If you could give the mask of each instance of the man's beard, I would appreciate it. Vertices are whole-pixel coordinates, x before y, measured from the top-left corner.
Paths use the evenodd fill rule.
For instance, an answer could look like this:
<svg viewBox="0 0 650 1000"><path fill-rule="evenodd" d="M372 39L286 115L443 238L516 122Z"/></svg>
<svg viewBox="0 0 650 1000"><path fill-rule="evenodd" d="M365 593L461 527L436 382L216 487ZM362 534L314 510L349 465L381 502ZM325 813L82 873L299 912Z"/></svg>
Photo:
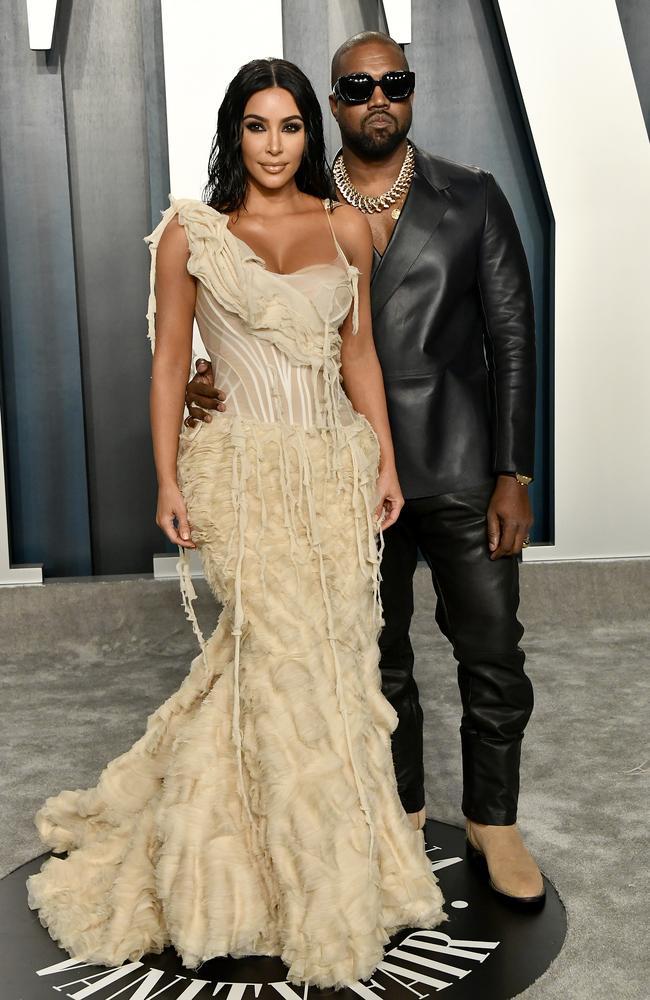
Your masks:
<svg viewBox="0 0 650 1000"><path fill-rule="evenodd" d="M382 160L390 155L405 139L411 126L411 115L409 120L393 131L383 134L375 132L371 134L363 130L355 131L349 130L340 123L341 136L350 150L364 160Z"/></svg>

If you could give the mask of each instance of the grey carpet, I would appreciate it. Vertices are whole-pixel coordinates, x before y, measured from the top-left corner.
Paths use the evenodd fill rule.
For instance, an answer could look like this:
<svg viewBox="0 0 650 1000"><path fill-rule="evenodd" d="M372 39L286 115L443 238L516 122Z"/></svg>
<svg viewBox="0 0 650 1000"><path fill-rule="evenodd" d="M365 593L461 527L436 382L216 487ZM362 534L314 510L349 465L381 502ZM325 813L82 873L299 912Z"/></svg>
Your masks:
<svg viewBox="0 0 650 1000"><path fill-rule="evenodd" d="M524 744L520 822L530 846L566 903L570 931L562 953L547 973L524 993L531 1000L649 1000L650 954L648 947L648 779L650 760L647 738L650 674L650 561L532 565L523 567L521 617L527 627L528 668L536 687L536 707ZM176 583L115 579L49 583L40 588L0 590L0 622L3 662L0 678L0 721L3 737L3 765L0 780L0 804L4 833L0 847L0 875L43 852L32 824L33 812L49 793L94 784L104 763L127 748L141 734L146 718L179 684L195 651L193 636L180 608ZM460 825L459 711L453 659L434 622L431 585L424 566L417 572L413 634L425 721L428 808L435 818ZM197 608L207 633L216 616L203 587Z"/></svg>

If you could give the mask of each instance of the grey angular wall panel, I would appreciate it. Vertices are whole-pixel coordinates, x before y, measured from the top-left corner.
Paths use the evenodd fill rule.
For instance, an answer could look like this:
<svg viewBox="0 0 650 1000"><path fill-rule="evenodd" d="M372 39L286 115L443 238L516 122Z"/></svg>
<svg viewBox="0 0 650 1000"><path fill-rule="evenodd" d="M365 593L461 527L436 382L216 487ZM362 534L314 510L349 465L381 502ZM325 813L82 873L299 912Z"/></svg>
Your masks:
<svg viewBox="0 0 650 1000"><path fill-rule="evenodd" d="M166 206L170 190L168 141L165 94L164 57L161 10L161 0L140 0L140 9L143 65L144 101L149 198L150 203L149 224L152 230L159 222L161 206Z"/></svg>
<svg viewBox="0 0 650 1000"><path fill-rule="evenodd" d="M42 563L47 576L82 575L91 571L83 408L75 280L60 53L57 46L47 55L29 50L25 0L9 0L0 7L0 198L4 209L0 229L0 322L2 337L3 400L12 560L16 563Z"/></svg>
<svg viewBox="0 0 650 1000"><path fill-rule="evenodd" d="M150 357L145 322L149 260L143 237L152 228L152 200L149 181L149 138L159 150L152 157L159 170L152 183L160 189L166 164L160 161L161 130L153 131L145 102L144 60L141 10L129 0L97 0L91 5L62 0L62 15L65 44L63 79L68 135L73 225L76 252L77 284L87 430L93 564L95 574L151 571L151 554L163 548L163 536L155 524L155 483L148 419ZM160 206L159 190L153 196ZM155 93L156 79L149 84Z"/></svg>

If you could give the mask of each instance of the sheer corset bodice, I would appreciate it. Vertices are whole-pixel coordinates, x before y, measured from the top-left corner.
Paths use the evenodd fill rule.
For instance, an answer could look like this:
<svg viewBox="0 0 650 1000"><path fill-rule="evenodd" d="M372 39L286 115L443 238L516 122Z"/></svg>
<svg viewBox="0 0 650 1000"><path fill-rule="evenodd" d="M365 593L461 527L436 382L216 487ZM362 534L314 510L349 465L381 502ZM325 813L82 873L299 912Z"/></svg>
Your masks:
<svg viewBox="0 0 650 1000"><path fill-rule="evenodd" d="M213 366L214 384L225 392L228 411L263 422L279 421L290 424L300 424L306 427L327 425L327 390L324 365L319 358L315 364L298 363L274 341L250 336L245 319L224 310L205 287L201 284L197 290L196 317L202 339ZM338 259L330 264L319 265L287 276L266 271L270 280L284 283L284 296L288 287L296 298L309 304L324 332L326 324L331 327L330 337L338 339L337 329L349 310L351 298L347 267ZM353 416L349 401L337 380L332 386L335 405L342 423L347 423ZM336 350L331 361L338 365L338 342L331 344Z"/></svg>
<svg viewBox="0 0 650 1000"><path fill-rule="evenodd" d="M185 226L190 252L187 270L198 278L195 314L201 338L212 363L215 385L225 392L228 413L259 421L325 428L352 423L356 416L340 382L340 327L354 304L352 328L355 334L358 326L358 269L348 263L331 227L330 206L325 199L324 206L331 229L333 258L327 263L310 265L288 274L273 273L250 247L227 228L228 217L201 202L187 199L171 199L171 206L150 238L152 254L170 215L178 214L179 222ZM149 313L150 331L153 340L155 303L152 290Z"/></svg>

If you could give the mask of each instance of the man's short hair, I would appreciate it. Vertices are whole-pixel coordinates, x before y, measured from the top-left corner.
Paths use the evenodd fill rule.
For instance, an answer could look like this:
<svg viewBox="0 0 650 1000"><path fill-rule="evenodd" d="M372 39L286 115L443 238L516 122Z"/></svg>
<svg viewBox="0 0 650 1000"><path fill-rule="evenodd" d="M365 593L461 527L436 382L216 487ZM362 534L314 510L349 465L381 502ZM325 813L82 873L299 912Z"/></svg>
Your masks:
<svg viewBox="0 0 650 1000"><path fill-rule="evenodd" d="M384 33L377 31L363 31L352 36L342 43L338 48L334 54L331 65L331 81L332 87L340 75L340 63L343 55L352 49L364 44L372 42L385 44L393 47L399 55L403 68L409 69L409 65L404 52L400 45L389 36Z"/></svg>

